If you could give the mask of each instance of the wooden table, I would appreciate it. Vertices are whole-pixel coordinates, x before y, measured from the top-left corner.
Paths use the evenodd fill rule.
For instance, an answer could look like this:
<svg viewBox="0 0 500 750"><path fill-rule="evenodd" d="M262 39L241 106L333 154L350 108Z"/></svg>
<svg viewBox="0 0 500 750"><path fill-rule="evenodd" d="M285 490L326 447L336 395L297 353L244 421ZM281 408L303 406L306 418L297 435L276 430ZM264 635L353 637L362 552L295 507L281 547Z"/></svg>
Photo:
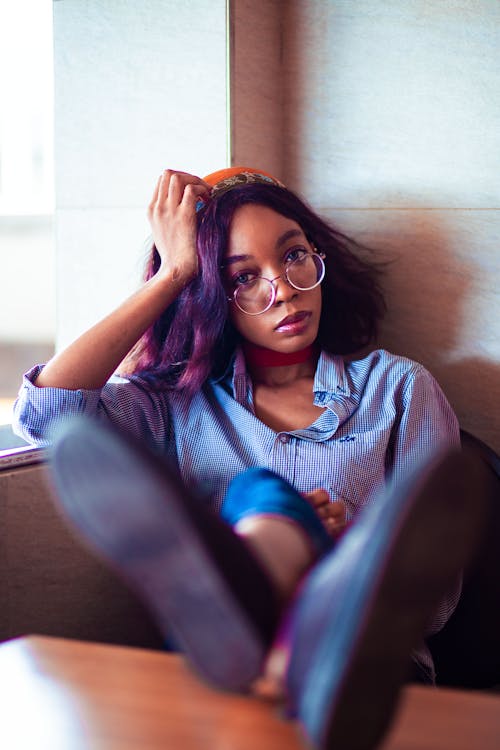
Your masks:
<svg viewBox="0 0 500 750"><path fill-rule="evenodd" d="M0 646L0 747L9 750L210 750L302 750L307 746L297 725L283 717L275 706L258 699L222 693L208 687L192 674L179 655L36 636L14 640ZM410 686L404 689L399 714L379 750L500 750L500 695L493 695Z"/></svg>

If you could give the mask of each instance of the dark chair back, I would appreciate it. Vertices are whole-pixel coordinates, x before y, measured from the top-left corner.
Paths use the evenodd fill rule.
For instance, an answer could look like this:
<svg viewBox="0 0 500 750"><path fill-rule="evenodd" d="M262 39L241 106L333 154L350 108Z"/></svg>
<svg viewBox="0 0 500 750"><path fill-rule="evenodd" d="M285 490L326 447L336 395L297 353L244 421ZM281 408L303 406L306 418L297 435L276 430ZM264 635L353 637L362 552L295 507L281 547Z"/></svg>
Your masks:
<svg viewBox="0 0 500 750"><path fill-rule="evenodd" d="M487 689L500 686L500 457L487 445L469 433L461 430L462 445L477 450L487 466L490 479L490 515L482 543L474 559L464 572L463 589L457 608L448 622L440 632L427 640L435 662L438 685L477 689Z"/></svg>

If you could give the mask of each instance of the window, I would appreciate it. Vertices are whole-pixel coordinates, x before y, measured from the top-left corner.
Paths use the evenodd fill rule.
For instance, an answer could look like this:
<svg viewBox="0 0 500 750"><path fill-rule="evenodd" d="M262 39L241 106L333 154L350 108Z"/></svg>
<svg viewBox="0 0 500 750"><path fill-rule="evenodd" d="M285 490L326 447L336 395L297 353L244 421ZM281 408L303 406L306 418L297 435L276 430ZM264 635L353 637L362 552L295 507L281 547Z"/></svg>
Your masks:
<svg viewBox="0 0 500 750"><path fill-rule="evenodd" d="M53 169L53 76L52 33L52 0L23 0L0 4L0 296L1 304L0 327L0 450L20 443L11 435L10 426L12 404L20 384L22 372L36 362L46 360L53 353L55 330L55 298L53 276L53 220L54 204Z"/></svg>

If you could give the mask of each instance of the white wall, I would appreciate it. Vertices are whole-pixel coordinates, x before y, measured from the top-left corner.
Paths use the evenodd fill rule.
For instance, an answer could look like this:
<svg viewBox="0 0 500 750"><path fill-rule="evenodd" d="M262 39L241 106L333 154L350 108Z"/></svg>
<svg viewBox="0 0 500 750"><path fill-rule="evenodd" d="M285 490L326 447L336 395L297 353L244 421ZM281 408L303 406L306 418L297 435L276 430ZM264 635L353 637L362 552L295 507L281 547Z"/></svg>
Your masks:
<svg viewBox="0 0 500 750"><path fill-rule="evenodd" d="M58 348L68 342L111 309L138 285L143 263L145 239L149 231L145 212L160 172L169 166L204 175L226 165L228 156L226 57L226 0L141 0L58 0L54 3L55 79L57 330Z"/></svg>
<svg viewBox="0 0 500 750"><path fill-rule="evenodd" d="M387 252L393 260L386 283L389 311L380 344L423 362L436 375L460 417L461 424L500 450L500 209L499 155L500 151L500 3L496 0L356 0L290 0L283 4L285 37L283 58L285 145L283 163L285 180L346 231Z"/></svg>
<svg viewBox="0 0 500 750"><path fill-rule="evenodd" d="M52 142L53 120L52 4L51 0L23 0L22 3L0 2L0 396L17 390L20 374L11 385L8 369L11 363L6 355L17 342L21 348L53 341L55 326L53 255L53 200L52 183L53 165Z"/></svg>
<svg viewBox="0 0 500 750"><path fill-rule="evenodd" d="M0 259L1 263L0 284L0 348L6 343L50 342L53 338L55 327L55 298L53 236L53 222L51 216L2 216L0 220ZM0 356L0 380L3 373L3 364Z"/></svg>

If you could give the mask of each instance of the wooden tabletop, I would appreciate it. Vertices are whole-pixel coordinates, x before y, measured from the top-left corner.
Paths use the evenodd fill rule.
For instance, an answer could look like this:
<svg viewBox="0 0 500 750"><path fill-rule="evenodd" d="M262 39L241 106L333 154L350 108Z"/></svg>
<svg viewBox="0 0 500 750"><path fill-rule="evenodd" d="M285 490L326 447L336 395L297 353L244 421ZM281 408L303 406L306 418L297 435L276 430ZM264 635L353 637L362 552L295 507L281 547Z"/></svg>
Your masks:
<svg viewBox="0 0 500 750"><path fill-rule="evenodd" d="M276 706L258 699L219 692L208 687L193 674L179 655L36 636L14 640L0 646L0 747L10 750L238 750L304 750L307 746L296 723L285 718ZM495 695L409 686L404 689L397 718L379 750L500 750L500 695Z"/></svg>

